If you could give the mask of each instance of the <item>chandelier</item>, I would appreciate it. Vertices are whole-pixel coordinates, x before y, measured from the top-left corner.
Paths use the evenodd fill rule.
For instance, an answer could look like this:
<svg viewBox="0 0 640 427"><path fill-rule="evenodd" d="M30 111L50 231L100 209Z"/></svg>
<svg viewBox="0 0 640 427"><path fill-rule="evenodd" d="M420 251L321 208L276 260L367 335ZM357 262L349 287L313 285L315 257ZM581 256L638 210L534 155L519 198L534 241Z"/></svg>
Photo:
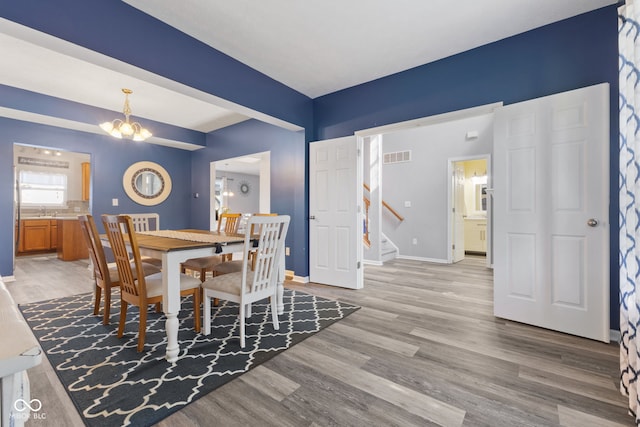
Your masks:
<svg viewBox="0 0 640 427"><path fill-rule="evenodd" d="M129 105L128 95L134 93L129 89L123 88L122 91L125 95L125 99L123 111L126 120L116 119L111 122L105 122L99 125L101 129L102 129L113 137L121 139L131 139L135 141L144 141L153 135L146 129L142 127L138 122L130 122L131 109Z"/></svg>

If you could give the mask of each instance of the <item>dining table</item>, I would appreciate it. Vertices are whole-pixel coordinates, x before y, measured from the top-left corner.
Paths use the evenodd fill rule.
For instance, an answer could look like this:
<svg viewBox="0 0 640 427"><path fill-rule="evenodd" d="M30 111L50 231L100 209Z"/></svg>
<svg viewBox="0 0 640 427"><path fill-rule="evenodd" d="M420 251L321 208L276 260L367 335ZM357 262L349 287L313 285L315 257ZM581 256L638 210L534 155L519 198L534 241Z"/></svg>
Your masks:
<svg viewBox="0 0 640 427"><path fill-rule="evenodd" d="M245 234L234 234L214 231L193 229L184 229L180 230L162 230L139 232L135 233L137 243L141 255L162 260L163 311L166 316L165 326L167 339L166 358L170 363L178 360L180 350L178 338L179 323L178 318L181 300L180 295L180 285L181 263L188 259L214 255L227 254L237 252L243 252ZM280 316L284 311L283 297L284 291L285 263L284 256L281 256L277 279L277 311ZM108 238L104 235L100 237L104 246L109 246ZM282 254L284 255L284 248L280 248Z"/></svg>

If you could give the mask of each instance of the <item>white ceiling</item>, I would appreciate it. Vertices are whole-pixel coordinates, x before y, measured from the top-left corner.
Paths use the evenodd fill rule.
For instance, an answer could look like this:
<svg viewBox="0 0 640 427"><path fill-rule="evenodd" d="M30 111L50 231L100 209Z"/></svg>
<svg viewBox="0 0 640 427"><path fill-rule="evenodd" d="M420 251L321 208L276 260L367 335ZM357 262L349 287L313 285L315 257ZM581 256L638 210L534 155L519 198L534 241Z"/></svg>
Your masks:
<svg viewBox="0 0 640 427"><path fill-rule="evenodd" d="M0 71L0 83L84 104L121 112L125 101L121 88L130 88L134 92L129 98L133 116L142 116L153 120L203 132L208 132L247 119L239 114L232 114L229 110L193 96L185 95L159 77L114 60L94 54L87 50L39 33L31 32L5 21L0 23L0 54L4 58ZM19 37L26 33L28 41Z"/></svg>
<svg viewBox="0 0 640 427"><path fill-rule="evenodd" d="M265 160L269 158L269 153L254 153L256 154L222 160L215 162L217 176L224 175L225 172L230 172L260 176L261 161Z"/></svg>
<svg viewBox="0 0 640 427"><path fill-rule="evenodd" d="M266 1L244 0L180 0L124 0L129 4L153 16L312 98L323 95L440 59L538 27L611 4L617 0L393 0L274 0Z"/></svg>
<svg viewBox="0 0 640 427"><path fill-rule="evenodd" d="M336 91L446 57L541 26L614 3L616 0L436 0L274 0L266 1L244 0L124 0L130 4L312 98ZM0 83L115 111L121 111L124 99L120 89L126 87L134 89L130 101L134 116L207 132L241 121L253 114L247 109L85 49L0 19ZM10 114L0 110L0 116Z"/></svg>

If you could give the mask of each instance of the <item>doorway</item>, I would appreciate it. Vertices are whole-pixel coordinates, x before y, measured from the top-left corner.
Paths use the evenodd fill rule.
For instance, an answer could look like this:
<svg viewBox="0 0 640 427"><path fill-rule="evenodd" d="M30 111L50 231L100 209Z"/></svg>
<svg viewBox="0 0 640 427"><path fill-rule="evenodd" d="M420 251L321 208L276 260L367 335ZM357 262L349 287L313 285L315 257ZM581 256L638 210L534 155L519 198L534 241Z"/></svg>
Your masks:
<svg viewBox="0 0 640 427"><path fill-rule="evenodd" d="M449 263L459 262L467 255L486 257L488 268L491 264L491 189L489 185L490 173L490 155L486 155L449 159L449 179L450 187L449 207L450 217L449 222L451 249Z"/></svg>
<svg viewBox="0 0 640 427"><path fill-rule="evenodd" d="M72 217L90 212L91 180L91 154L67 151L58 148L15 143L13 147L14 176L13 180L14 196L14 240L13 262L15 270L15 256L22 255L55 252L57 248L57 218Z"/></svg>
<svg viewBox="0 0 640 427"><path fill-rule="evenodd" d="M223 212L239 212L247 214L261 212L266 213L271 211L270 197L270 152L263 152L216 161L211 163L210 172L210 187L211 191L210 200L210 229L216 229L218 215Z"/></svg>

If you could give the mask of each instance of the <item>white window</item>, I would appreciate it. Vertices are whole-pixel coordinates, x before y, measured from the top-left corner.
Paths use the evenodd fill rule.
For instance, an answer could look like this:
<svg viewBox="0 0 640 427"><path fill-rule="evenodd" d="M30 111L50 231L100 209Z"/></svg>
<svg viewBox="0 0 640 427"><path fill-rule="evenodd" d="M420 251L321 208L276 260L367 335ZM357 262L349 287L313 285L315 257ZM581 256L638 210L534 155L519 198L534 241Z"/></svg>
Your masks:
<svg viewBox="0 0 640 427"><path fill-rule="evenodd" d="M49 206L62 207L66 205L67 195L67 176L64 174L60 174L22 170L19 174L19 183L21 203L24 206Z"/></svg>

